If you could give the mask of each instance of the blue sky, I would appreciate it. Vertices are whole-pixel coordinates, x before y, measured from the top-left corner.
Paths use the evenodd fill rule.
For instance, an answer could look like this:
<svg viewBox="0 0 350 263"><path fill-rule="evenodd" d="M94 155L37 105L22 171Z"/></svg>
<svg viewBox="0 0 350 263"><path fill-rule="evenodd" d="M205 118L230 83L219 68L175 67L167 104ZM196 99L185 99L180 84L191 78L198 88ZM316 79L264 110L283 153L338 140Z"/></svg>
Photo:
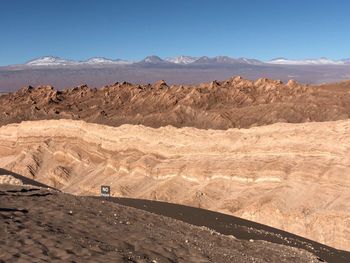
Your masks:
<svg viewBox="0 0 350 263"><path fill-rule="evenodd" d="M123 1L93 0L0 0L0 65L22 63L33 58L45 55L53 55L73 59L81 60L96 56L137 60L154 53L162 57L183 55L207 56L226 55L236 57L246 57L267 60L281 56L294 59L311 58L324 56L335 59L350 57L350 1L342 0L239 0L235 1L177 0L127 0Z"/></svg>

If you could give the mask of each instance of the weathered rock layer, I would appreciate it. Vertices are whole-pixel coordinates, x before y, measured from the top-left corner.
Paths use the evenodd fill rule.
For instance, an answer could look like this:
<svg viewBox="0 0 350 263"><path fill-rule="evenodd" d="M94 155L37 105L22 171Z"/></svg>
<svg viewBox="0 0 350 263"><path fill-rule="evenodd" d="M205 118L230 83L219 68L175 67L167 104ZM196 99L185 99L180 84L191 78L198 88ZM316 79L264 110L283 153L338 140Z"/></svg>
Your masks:
<svg viewBox="0 0 350 263"><path fill-rule="evenodd" d="M193 128L183 128L179 129L169 126L155 129L142 126L128 125L113 127L68 120L53 120L49 121L24 122L0 127L0 166L35 179L70 193L79 194L99 194L101 184L112 185L112 195L161 200L206 208L231 214L279 228L341 249L350 250L350 136L350 121L295 124L278 124L247 129L211 130L201 130Z"/></svg>

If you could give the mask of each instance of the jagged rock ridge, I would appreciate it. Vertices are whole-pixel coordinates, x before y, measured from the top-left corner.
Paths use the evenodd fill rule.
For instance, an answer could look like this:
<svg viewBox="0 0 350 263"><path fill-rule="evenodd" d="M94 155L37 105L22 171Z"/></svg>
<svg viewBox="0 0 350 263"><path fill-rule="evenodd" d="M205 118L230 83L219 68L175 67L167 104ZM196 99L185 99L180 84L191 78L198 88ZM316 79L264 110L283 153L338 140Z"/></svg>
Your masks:
<svg viewBox="0 0 350 263"><path fill-rule="evenodd" d="M180 127L210 128L214 129L245 128L281 122L298 123L314 121L325 121L347 119L350 113L350 94L346 89L340 90L335 90L302 85L292 81L285 84L278 80L261 79L250 81L237 77L224 81L215 81L194 86L168 85L163 81L146 85L134 85L126 82L114 84L97 89L85 85L61 91L56 90L51 86L27 87L16 92L0 96L0 125L27 120L56 119L67 118L114 126L125 124L140 124L152 127L159 127L169 125Z"/></svg>

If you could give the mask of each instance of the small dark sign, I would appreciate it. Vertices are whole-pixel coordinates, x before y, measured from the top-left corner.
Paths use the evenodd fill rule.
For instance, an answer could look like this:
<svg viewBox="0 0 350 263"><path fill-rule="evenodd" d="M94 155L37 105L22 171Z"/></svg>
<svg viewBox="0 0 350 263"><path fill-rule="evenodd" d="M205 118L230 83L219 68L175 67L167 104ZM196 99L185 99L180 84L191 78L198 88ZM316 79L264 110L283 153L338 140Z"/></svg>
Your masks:
<svg viewBox="0 0 350 263"><path fill-rule="evenodd" d="M101 186L101 196L108 197L110 197L110 186Z"/></svg>

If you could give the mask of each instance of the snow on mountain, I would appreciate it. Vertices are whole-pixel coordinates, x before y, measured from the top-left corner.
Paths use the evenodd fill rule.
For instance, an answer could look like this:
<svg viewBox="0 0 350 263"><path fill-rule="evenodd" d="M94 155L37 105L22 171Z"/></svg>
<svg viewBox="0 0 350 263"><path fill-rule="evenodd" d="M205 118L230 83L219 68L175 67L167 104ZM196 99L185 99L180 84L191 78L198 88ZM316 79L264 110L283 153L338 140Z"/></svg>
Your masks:
<svg viewBox="0 0 350 263"><path fill-rule="evenodd" d="M83 61L83 63L88 64L112 64L113 62L113 60L104 58L102 57L94 57L96 58L91 58L85 61Z"/></svg>
<svg viewBox="0 0 350 263"><path fill-rule="evenodd" d="M272 60L267 62L267 63L271 64L290 65L344 65L345 63L344 61L340 60L333 60L325 58L314 59L296 60L291 60L284 58L277 58Z"/></svg>
<svg viewBox="0 0 350 263"><path fill-rule="evenodd" d="M91 58L85 61L79 61L69 60L63 59L59 57L49 56L45 56L30 61L25 64L25 65L30 66L60 66L81 65L99 65L116 64L120 65L133 63L128 61L119 59L115 60L113 60L101 57L97 57Z"/></svg>
<svg viewBox="0 0 350 263"><path fill-rule="evenodd" d="M200 64L233 64L235 61L235 59L226 56L222 56L212 57L203 56L199 58L193 63Z"/></svg>
<svg viewBox="0 0 350 263"><path fill-rule="evenodd" d="M126 64L131 64L132 62L124 60L119 59L115 60L113 60L101 57L93 57L95 58L91 58L85 61L83 61L80 63L92 65L109 64L121 64L119 65Z"/></svg>
<svg viewBox="0 0 350 263"><path fill-rule="evenodd" d="M249 64L262 64L262 62L258 60L252 59L243 58L239 58L237 59L226 56L206 57L208 56L196 57L189 56L169 57L164 59L164 60L157 56L149 56L147 57L140 62L143 63L165 63L163 62L178 64L183 64L183 65L195 63L193 64L242 64L240 63Z"/></svg>
<svg viewBox="0 0 350 263"><path fill-rule="evenodd" d="M198 57L186 56L181 56L177 57L171 57L165 58L166 61L177 64L188 64L192 63L198 59Z"/></svg>
<svg viewBox="0 0 350 263"><path fill-rule="evenodd" d="M262 64L264 63L260 61L255 59L241 58L234 58L226 56L221 56L211 57L203 56L196 60L194 63L199 64L203 63L204 64L246 64L255 65Z"/></svg>
<svg viewBox="0 0 350 263"><path fill-rule="evenodd" d="M236 60L238 60L242 63L254 65L260 65L265 63L261 61L256 59L252 59L241 57L243 58L239 58Z"/></svg>
<svg viewBox="0 0 350 263"><path fill-rule="evenodd" d="M51 66L68 65L73 65L78 63L76 61L63 59L59 57L49 56L44 56L30 61L26 63L26 65L31 66Z"/></svg>
<svg viewBox="0 0 350 263"><path fill-rule="evenodd" d="M146 64L166 64L171 65L172 63L182 65L194 64L195 65L201 64L210 65L220 64L227 65L239 64L258 65L270 64L283 65L350 65L350 58L339 60L333 60L325 58L298 60L291 60L283 57L274 59L267 62L263 62L255 59L250 59L242 57L240 58L234 58L226 56L207 57L207 56L198 57L186 56L170 57L163 59L158 56L153 55L145 58L137 63ZM76 61L53 56L43 56L25 63L24 66L38 66L42 67L49 66L64 66L97 65L126 65L136 63L133 62L120 59L115 59L115 60L102 57L94 57L84 61Z"/></svg>

